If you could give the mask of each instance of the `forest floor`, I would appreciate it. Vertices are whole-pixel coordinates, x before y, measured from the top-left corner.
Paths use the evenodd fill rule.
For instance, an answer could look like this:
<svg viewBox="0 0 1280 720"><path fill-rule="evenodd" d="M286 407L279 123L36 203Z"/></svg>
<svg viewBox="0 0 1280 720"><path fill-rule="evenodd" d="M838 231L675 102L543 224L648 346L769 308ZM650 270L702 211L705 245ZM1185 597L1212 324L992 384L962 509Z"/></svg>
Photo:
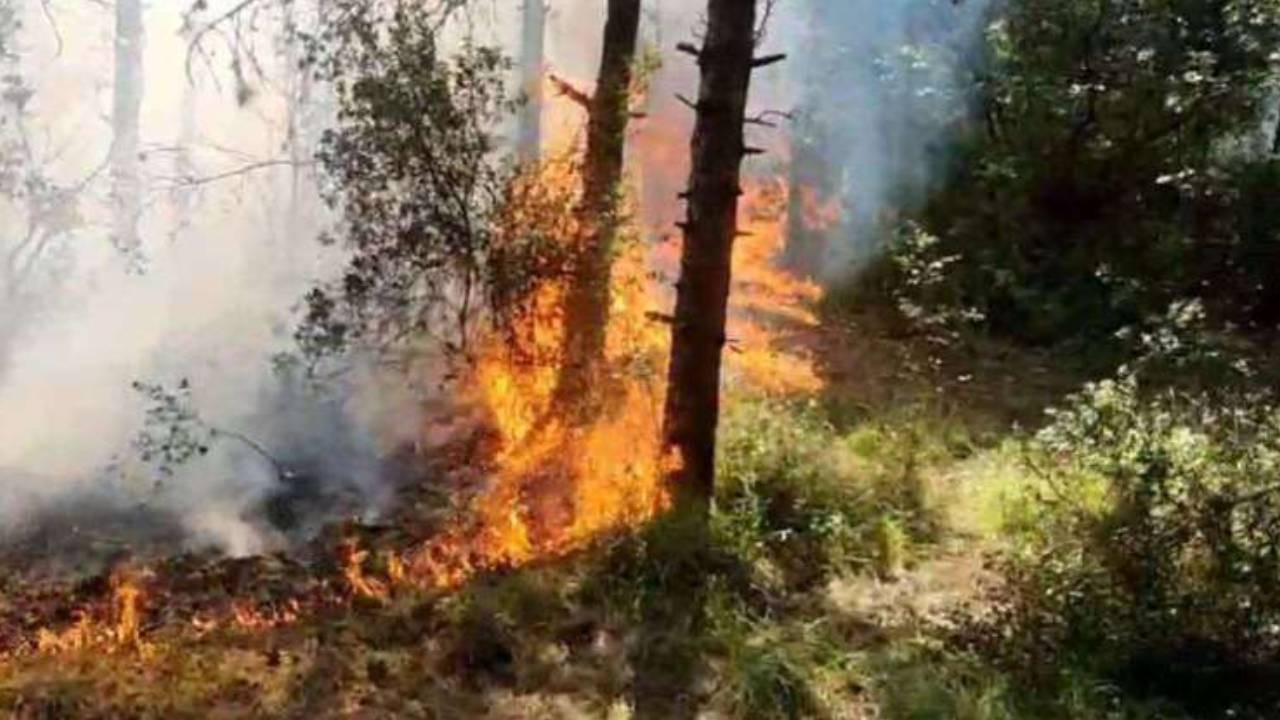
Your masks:
<svg viewBox="0 0 1280 720"><path fill-rule="evenodd" d="M457 592L353 593L352 557L376 579L379 553L406 541L404 531L345 527L318 541L305 560L280 556L239 560L175 558L126 576L104 575L71 585L32 586L10 576L0 591L0 653L20 647L23 633L40 635L40 649L0 654L0 715L25 718L632 718L636 648L644 644L624 605L637 600L594 590L611 561L607 547L515 572L477 578ZM907 533L889 561L859 564L816 587L773 600L768 618L712 620L705 674L694 691L706 717L994 718L992 694L1001 692L998 677L949 657L943 640L960 613L980 612L983 594L998 580L986 561L1026 483L1017 461L1015 427L1034 427L1044 408L1075 382L1042 357L991 346L951 351L920 336L906 335L872 313L831 315L815 338L828 387L808 403L820 408L837 452L828 461L852 467L852 476L912 493L927 531ZM137 585L140 602L121 605L120 586Z"/></svg>

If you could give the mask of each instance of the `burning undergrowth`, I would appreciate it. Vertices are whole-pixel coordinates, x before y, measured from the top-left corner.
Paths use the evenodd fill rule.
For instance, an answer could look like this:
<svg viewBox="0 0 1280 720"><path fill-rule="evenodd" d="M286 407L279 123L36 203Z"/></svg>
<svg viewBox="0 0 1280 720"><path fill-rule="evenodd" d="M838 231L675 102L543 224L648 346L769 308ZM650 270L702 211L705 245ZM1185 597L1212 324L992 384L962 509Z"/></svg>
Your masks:
<svg viewBox="0 0 1280 720"><path fill-rule="evenodd" d="M513 337L499 337L486 344L464 386L467 396L482 407L497 436L494 473L456 524L412 554L408 563L413 580L434 587L456 587L478 572L513 568L577 551L612 533L639 528L670 506L665 480L673 460L662 453L661 432L670 331L664 309L669 306L680 245L669 240L655 245L643 243L624 226L622 248L614 264L605 366L591 403L603 408L584 424L557 406L565 287L553 282L539 288ZM740 222L743 232L735 258L736 281L729 334L728 385L741 392L773 394L816 391L821 385L801 335L818 324L813 311L821 289L778 268L790 199L787 184L778 180L754 180L745 190ZM575 175L560 170L543 175L542 182L575 182Z"/></svg>
<svg viewBox="0 0 1280 720"><path fill-rule="evenodd" d="M450 514L442 514L437 482L404 486L385 526L349 526L346 531L325 533L291 557L279 555L222 561L213 555L187 555L144 564L121 553L114 569L79 582L30 583L12 579L0 607L0 652L58 651L93 646L127 649L143 646L147 636L161 628L187 628L198 633L220 627L248 629L286 624L303 615L365 599L382 600L404 587L455 588L480 573L512 569L574 553L609 535L641 527L666 508L660 438L666 348L670 332L661 310L668 304L670 263L679 250L670 243L649 244L629 240L616 265L608 343L607 402L594 422L575 423L555 411L556 364L543 361L559 348L561 287L553 283L541 288L518 330L519 344L497 335L482 347L469 375L461 381L460 398L481 408L482 427L441 449L434 466L422 475L454 478L444 485L472 495ZM735 393L773 394L817 389L818 381L802 337L817 322L809 308L819 295L817 287L775 269L786 221L787 187L778 181L751 182L741 217L747 234L740 240L726 382Z"/></svg>

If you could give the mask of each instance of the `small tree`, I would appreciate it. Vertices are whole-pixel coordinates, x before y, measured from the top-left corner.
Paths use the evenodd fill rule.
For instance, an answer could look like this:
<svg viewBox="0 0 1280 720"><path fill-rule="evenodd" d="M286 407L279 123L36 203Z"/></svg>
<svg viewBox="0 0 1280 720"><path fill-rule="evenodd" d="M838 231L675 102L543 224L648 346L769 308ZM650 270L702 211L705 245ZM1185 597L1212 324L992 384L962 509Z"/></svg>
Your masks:
<svg viewBox="0 0 1280 720"><path fill-rule="evenodd" d="M454 355L466 356L480 329L512 319L541 278L563 274L561 226L554 221L569 214L559 196L522 179L516 165L500 157L493 131L516 107L506 94L504 76L511 64L496 50L466 43L454 58L445 58L436 39L441 17L409 1L379 7L360 0L332 0L318 34L306 37L307 59L319 77L331 86L338 107L337 126L322 136L317 160L326 177L325 198L342 216L335 234L353 253L341 280L314 290L307 297L307 316L297 334L302 350L313 360L358 346L381 351L432 337Z"/></svg>
<svg viewBox="0 0 1280 720"><path fill-rule="evenodd" d="M10 347L29 319L24 313L38 298L62 267L60 249L71 232L82 224L78 199L94 178L95 172L72 184L60 184L49 176L47 164L35 135L27 126L30 119L29 105L36 91L25 79L16 39L22 26L20 8L13 0L0 0L0 163L0 213L6 220L0 228L0 374L4 369Z"/></svg>

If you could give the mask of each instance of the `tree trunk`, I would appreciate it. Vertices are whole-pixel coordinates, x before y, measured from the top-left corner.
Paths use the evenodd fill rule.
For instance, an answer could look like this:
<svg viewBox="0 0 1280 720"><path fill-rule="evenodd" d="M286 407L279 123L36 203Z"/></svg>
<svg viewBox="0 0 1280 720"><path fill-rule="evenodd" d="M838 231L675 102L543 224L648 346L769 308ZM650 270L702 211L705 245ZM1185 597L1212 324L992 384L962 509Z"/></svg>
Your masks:
<svg viewBox="0 0 1280 720"><path fill-rule="evenodd" d="M1272 146L1272 153L1280 155L1280 110L1278 110L1278 117L1273 131Z"/></svg>
<svg viewBox="0 0 1280 720"><path fill-rule="evenodd" d="M671 476L679 506L709 508L714 488L714 455L719 412L720 374L725 337L733 248L736 234L742 158L748 153L744 136L744 120L752 70L755 39L756 0L709 0L705 42L698 55L701 77L692 147L692 165L675 315L664 422L665 445L677 453L681 465Z"/></svg>
<svg viewBox="0 0 1280 720"><path fill-rule="evenodd" d="M533 162L539 158L542 138L542 123L545 58L546 9L545 0L525 0L523 15L520 64L521 87L526 100L519 113L517 153L521 162Z"/></svg>
<svg viewBox="0 0 1280 720"><path fill-rule="evenodd" d="M143 89L143 13L142 0L118 0L115 4L116 21L115 36L115 70L112 119L113 137L111 160L112 198L114 205L112 242L134 262L139 258L141 245L139 226L142 210L142 187L140 171L140 117Z"/></svg>
<svg viewBox="0 0 1280 720"><path fill-rule="evenodd" d="M791 149L788 208L787 240L782 263L789 269L804 276L817 277L822 273L827 251L827 233L832 229L814 225L822 218L817 217L819 205L832 197L835 191L831 168L824 150L822 121L810 110L802 110L795 121Z"/></svg>
<svg viewBox="0 0 1280 720"><path fill-rule="evenodd" d="M630 115L630 89L640 21L641 0L609 0L602 58L595 93L590 103L587 148L584 162L581 213L582 241L573 265L565 305L565 331L561 362L562 370L557 395L560 407L569 403L585 409L595 404L589 399L599 382L598 372L603 361L610 302L610 280L618 218L618 196L623 170L626 133Z"/></svg>

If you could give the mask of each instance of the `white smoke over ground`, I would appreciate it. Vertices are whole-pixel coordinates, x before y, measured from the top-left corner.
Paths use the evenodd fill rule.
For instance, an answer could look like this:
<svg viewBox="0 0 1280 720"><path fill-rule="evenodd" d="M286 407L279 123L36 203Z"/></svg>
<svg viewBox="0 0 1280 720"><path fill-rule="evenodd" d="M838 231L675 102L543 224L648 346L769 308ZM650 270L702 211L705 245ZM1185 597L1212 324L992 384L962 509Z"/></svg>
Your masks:
<svg viewBox="0 0 1280 720"><path fill-rule="evenodd" d="M356 373L329 398L316 398L273 372L272 356L289 348L294 306L311 283L330 274L340 259L314 241L323 221L312 193L294 193L294 168L281 161L287 131L281 57L273 55L270 41L258 45L266 70L248 79L253 96L238 98L224 54L196 67L194 87L187 75L187 42L180 33L185 2L147 5L142 125L145 192L142 230L145 273L132 272L104 238L112 209L104 173L87 186L77 204L81 218L50 271L24 293L29 301L0 309L4 326L14 328L0 366L0 541L39 529L45 514L74 506L110 513L145 510L182 525L187 544L240 554L258 551L280 541L274 526L259 516L268 500L291 489L283 481L305 473L308 491L343 494L351 512L375 512L388 493L384 458L416 430L417 416L409 393L385 392L376 376ZM91 3L53 5L53 20L42 20L36 2L27 2L17 49L35 94L29 104L29 125L47 173L65 187L93 174L111 149L112 13ZM223 430L206 454L175 468L171 478L135 457L131 444L146 426L147 400L131 386L136 380L176 387L183 378L192 383L191 405L201 424ZM289 466L285 474L266 455ZM226 10L214 2L208 15Z"/></svg>

